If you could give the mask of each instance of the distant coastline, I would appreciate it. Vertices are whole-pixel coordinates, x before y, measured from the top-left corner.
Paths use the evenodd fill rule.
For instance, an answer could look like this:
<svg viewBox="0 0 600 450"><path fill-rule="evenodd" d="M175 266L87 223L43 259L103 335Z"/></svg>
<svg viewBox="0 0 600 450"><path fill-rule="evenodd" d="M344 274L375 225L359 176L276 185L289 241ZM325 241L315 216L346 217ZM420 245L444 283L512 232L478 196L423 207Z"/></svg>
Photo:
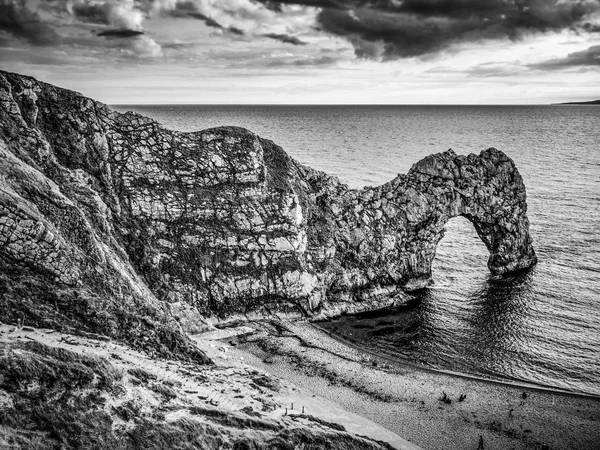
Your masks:
<svg viewBox="0 0 600 450"><path fill-rule="evenodd" d="M593 100L591 101L574 102L556 103L551 104L553 105L600 105L600 100Z"/></svg>

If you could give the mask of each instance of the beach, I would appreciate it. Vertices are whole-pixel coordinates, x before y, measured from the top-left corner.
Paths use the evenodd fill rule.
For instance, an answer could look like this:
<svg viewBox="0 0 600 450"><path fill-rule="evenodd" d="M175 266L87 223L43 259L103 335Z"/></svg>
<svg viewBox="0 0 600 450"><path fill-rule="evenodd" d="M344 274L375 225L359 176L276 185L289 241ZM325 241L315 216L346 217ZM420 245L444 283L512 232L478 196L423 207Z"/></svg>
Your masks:
<svg viewBox="0 0 600 450"><path fill-rule="evenodd" d="M485 449L564 449L593 450L600 441L600 398L554 391L538 387L494 382L424 369L374 356L336 339L314 325L306 322L262 321L191 336L199 348L215 361L215 366L206 367L169 360L158 360L104 339L71 335L50 330L4 325L0 326L0 344L13 346L32 342L106 360L124 377L124 394L109 401L105 408L114 412L134 403L148 414L159 406L169 412L163 417L167 426L177 420L193 417L193 411L205 410L233 415L234 419L244 412L270 424L284 424L328 432L339 430L388 444L399 450L460 450L477 449L482 442ZM130 423L115 416L115 427L128 427ZM158 393L170 393L166 402ZM151 382L139 382L140 375Z"/></svg>
<svg viewBox="0 0 600 450"><path fill-rule="evenodd" d="M255 333L228 340L232 345L228 354L231 359L243 358L246 363L281 378L283 383L290 383L320 398L335 402L342 408L364 417L425 449L455 450L477 449L481 438L486 449L595 449L600 441L600 399L592 397L554 391L533 386L494 382L428 370L389 361L361 351L332 337L311 323L254 323ZM295 408L303 406L310 413L310 403ZM442 401L445 392L449 403Z"/></svg>

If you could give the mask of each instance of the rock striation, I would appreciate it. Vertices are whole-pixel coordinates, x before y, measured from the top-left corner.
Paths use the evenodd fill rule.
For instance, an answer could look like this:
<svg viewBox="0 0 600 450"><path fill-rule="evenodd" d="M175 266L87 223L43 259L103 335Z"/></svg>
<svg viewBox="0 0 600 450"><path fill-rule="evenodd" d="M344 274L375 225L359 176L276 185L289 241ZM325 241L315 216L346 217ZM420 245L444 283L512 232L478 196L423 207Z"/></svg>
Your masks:
<svg viewBox="0 0 600 450"><path fill-rule="evenodd" d="M312 317L381 307L404 297L402 292L424 286L430 277L436 246L443 236L445 223L455 215L469 218L490 252L488 267L494 276L529 268L536 262L528 224L525 185L512 160L493 147L476 155L456 155L452 150L429 156L413 166L410 171L379 187L354 190L333 177L298 163L275 144L241 128L224 127L189 133L167 130L154 121L131 112L122 114L79 94L12 73L0 72L0 267L2 296L14 306L0 313L1 320L20 314L35 322L52 320L119 337L134 334L139 344L169 349L187 348L179 326L193 332L228 317L281 313Z"/></svg>

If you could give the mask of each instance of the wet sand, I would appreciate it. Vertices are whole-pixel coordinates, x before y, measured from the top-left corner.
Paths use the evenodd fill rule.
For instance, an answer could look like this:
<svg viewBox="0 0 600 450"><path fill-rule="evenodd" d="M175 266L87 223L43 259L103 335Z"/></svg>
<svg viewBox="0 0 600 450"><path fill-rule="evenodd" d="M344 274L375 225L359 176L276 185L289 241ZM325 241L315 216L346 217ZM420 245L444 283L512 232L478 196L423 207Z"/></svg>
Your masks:
<svg viewBox="0 0 600 450"><path fill-rule="evenodd" d="M252 324L260 332L237 339L236 356L242 355L248 364L257 367L316 395L335 402L345 409L362 416L382 426L425 449L462 450L477 449L481 438L485 449L563 449L592 450L600 448L600 399L547 390L532 386L494 382L448 373L435 372L380 358L333 338L316 326L306 323ZM449 402L441 401L445 392ZM310 412L311 405L303 405Z"/></svg>

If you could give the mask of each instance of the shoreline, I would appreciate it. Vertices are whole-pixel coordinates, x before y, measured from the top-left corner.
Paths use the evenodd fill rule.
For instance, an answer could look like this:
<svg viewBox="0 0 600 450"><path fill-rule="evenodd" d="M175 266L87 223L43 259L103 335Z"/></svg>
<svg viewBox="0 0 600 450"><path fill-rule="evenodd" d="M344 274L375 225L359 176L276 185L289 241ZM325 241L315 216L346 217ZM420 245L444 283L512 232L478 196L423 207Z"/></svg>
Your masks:
<svg viewBox="0 0 600 450"><path fill-rule="evenodd" d="M127 396L110 401L118 405L133 401L153 411L157 406L156 392L168 391L176 400L168 400L164 426L189 415L196 409L217 408L223 415L232 415L234 422L242 411L269 422L329 431L342 430L357 437L383 442L399 450L475 450L482 441L486 450L594 450L600 440L600 399L569 395L565 393L465 377L382 360L334 338L310 322L285 322L273 321L248 322L245 326L221 329L190 336L215 363L211 366L201 366L173 360L156 359L115 342L90 336L75 336L51 330L0 324L0 343L6 344L31 341L84 355L104 358L121 372ZM135 381L130 374L141 372L154 381ZM157 384L171 386L157 391Z"/></svg>
<svg viewBox="0 0 600 450"><path fill-rule="evenodd" d="M287 323L250 324L258 329L256 333L228 340L235 344L236 355L242 355L248 363L323 398L337 402L340 406L380 425L424 449L454 450L475 449L481 436L487 449L592 449L600 439L600 398L512 383L507 383L433 370L388 360L377 355L373 355L332 336L312 323ZM441 401L444 392L451 403Z"/></svg>
<svg viewBox="0 0 600 450"><path fill-rule="evenodd" d="M589 393L572 391L551 386L536 383L525 380L505 378L489 378L484 376L425 366L410 362L409 360L398 357L394 357L382 354L376 352L362 347L331 332L319 326L318 322L311 322L312 326L326 334L332 339L337 341L344 345L371 356L388 362L394 364L407 366L416 370L420 370L436 374L440 374L459 377L476 381L504 386L533 390L537 391L590 399L600 400L600 394L593 394Z"/></svg>

